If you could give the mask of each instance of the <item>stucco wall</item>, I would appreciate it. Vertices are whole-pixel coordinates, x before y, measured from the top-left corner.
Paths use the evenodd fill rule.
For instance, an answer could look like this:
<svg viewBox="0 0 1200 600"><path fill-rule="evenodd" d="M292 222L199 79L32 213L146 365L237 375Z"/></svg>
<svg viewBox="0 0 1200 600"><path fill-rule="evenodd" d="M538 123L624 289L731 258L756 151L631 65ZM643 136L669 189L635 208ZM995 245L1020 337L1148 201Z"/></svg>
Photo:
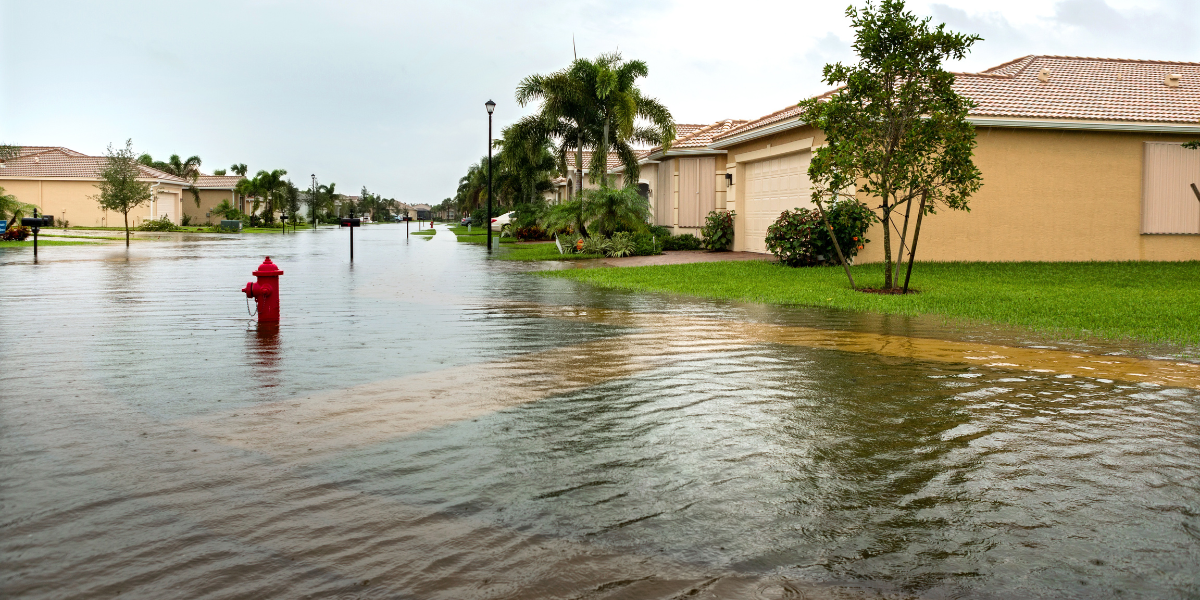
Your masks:
<svg viewBox="0 0 1200 600"><path fill-rule="evenodd" d="M43 214L52 214L58 222L65 218L71 226L105 226L114 227L123 226L123 216L119 213L104 211L93 197L99 195L98 182L87 180L55 179L34 180L20 179L6 179L0 176L0 186L19 200L37 206ZM130 212L130 225L134 226L142 220L151 217L150 205L143 205ZM182 188L178 186L159 185L157 191L179 194Z"/></svg>
<svg viewBox="0 0 1200 600"><path fill-rule="evenodd" d="M183 214L190 216L192 224L216 224L223 218L215 215L210 216L208 212L223 201L228 201L236 207L236 198L232 190L200 190L201 203L197 208L194 195L189 191L185 189L182 196Z"/></svg>
<svg viewBox="0 0 1200 600"><path fill-rule="evenodd" d="M1075 261L1100 260L1200 260L1200 235L1142 235L1141 218L1144 141L1185 141L1188 137L1164 134L1009 128L978 128L975 160L983 175L983 188L970 200L971 212L943 210L925 219L917 254L919 260L942 261ZM775 146L813 136L815 146L824 142L822 133L811 128L802 128L728 149L729 156ZM859 254L859 262L882 261L882 225L876 225L866 235L872 242ZM873 207L878 205L878 199L859 198ZM745 202L741 190L735 190L736 202Z"/></svg>

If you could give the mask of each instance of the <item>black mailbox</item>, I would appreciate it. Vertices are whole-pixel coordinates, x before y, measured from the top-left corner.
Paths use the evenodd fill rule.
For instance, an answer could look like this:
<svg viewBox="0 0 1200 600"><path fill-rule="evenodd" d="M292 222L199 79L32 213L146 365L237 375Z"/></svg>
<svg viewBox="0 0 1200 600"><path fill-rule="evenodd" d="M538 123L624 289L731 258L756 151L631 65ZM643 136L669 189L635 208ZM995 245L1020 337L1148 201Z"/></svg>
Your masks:
<svg viewBox="0 0 1200 600"><path fill-rule="evenodd" d="M21 220L21 225L34 228L49 227L53 225L53 217L48 216L44 217L23 217Z"/></svg>
<svg viewBox="0 0 1200 600"><path fill-rule="evenodd" d="M346 218L344 217L340 219L340 223L342 227L361 227L361 218Z"/></svg>

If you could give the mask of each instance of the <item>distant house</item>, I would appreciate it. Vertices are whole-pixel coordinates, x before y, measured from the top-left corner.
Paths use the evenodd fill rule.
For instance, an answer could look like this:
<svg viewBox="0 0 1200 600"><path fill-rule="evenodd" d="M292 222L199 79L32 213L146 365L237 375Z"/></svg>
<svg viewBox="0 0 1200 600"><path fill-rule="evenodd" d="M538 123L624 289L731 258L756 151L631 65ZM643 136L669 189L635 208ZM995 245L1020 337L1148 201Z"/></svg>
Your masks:
<svg viewBox="0 0 1200 600"><path fill-rule="evenodd" d="M121 214L102 210L95 198L99 193L99 176L107 160L103 157L91 156L64 147L44 146L24 146L17 157L0 162L0 186L20 201L37 206L43 214L52 215L57 221L76 226L123 226L124 218ZM146 220L164 217L178 224L184 212L184 202L195 203L187 189L188 182L182 178L139 164L142 175L139 179L151 184L155 196L150 203L134 209L129 216L129 226L135 226Z"/></svg>
<svg viewBox="0 0 1200 600"><path fill-rule="evenodd" d="M1182 149L1180 142L1200 138L1200 63L1045 56L1026 56L978 73L957 73L955 89L978 105L968 113L979 142L973 159L982 172L983 188L970 200L971 212L940 210L922 226L918 259L947 261L1197 260L1200 256L1200 206L1188 185L1200 181L1200 151ZM733 174L725 205L736 210L734 249L765 252L766 229L786 209L811 206L807 170L813 150L825 143L825 133L798 119L799 108L790 106L718 135L708 147L727 152L727 172ZM877 225L866 235L872 241L859 257L865 261L883 260L881 225Z"/></svg>
<svg viewBox="0 0 1200 600"><path fill-rule="evenodd" d="M195 201L195 197L190 190L186 191L183 204L183 214L188 215L193 223L203 223L216 224L223 218L218 215L213 215L212 210L218 205L225 201L242 212L246 212L247 199L239 198L235 191L235 187L239 181L246 178L239 175L226 176L206 175L200 175L194 185L200 196L200 203L198 207Z"/></svg>
<svg viewBox="0 0 1200 600"><path fill-rule="evenodd" d="M650 200L654 224L672 228L675 234L691 233L697 235L707 215L716 208L725 209L726 151L709 147L715 137L745 124L745 120L726 119L707 125L676 125L677 137L666 151L658 147L642 152L639 162L639 191ZM624 165L619 165L611 171L617 175L623 175Z"/></svg>
<svg viewBox="0 0 1200 600"><path fill-rule="evenodd" d="M552 180L554 187L543 194L548 203L557 204L573 197L576 191L576 152L570 152L566 158L568 176L561 176ZM600 184L590 181L591 176L590 169L593 153L592 151L583 151L583 190L600 188ZM613 170L622 164L620 157L616 152L609 152L606 163L610 175L614 174ZM621 177L617 174L610 181L610 185L620 185Z"/></svg>
<svg viewBox="0 0 1200 600"><path fill-rule="evenodd" d="M417 220L430 220L432 213L432 209L430 205L426 204L416 204L409 207L408 212L410 219Z"/></svg>

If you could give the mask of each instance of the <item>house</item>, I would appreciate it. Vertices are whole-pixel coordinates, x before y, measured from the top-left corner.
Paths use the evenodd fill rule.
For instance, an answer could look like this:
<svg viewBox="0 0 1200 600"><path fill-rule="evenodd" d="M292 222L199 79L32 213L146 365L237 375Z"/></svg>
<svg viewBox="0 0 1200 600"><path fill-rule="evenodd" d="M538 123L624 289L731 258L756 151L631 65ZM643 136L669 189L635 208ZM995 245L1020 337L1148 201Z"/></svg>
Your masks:
<svg viewBox="0 0 1200 600"><path fill-rule="evenodd" d="M100 175L106 163L106 157L91 156L67 148L50 146L26 146L21 148L18 156L0 162L0 186L21 201L38 207L42 214L53 216L59 224L66 223L76 226L120 227L124 225L123 215L102 209L98 203ZM190 192L186 192L188 182L184 179L144 165L139 165L141 180L151 185L154 195L152 202L136 208L129 213L129 226L135 226L146 220L165 217L178 224L184 209L183 201L193 202Z"/></svg>
<svg viewBox="0 0 1200 600"><path fill-rule="evenodd" d="M219 215L215 215L211 212L215 207L225 201L242 212L246 212L248 203L245 197L239 198L235 190L237 183L246 177L238 175L199 175L194 185L200 197L199 205L195 202L195 196L190 190L186 191L183 203L183 214L189 217L191 223L202 223L213 224L217 223L223 218Z"/></svg>
<svg viewBox="0 0 1200 600"><path fill-rule="evenodd" d="M968 115L977 132L976 166L982 171L983 187L970 201L971 212L941 210L923 223L918 257L925 260L968 261L1200 260L1200 205L1188 184L1200 181L1200 151L1182 149L1181 142L1200 138L1200 63L1028 55L981 72L956 74L955 90L978 104ZM734 249L764 252L766 228L786 209L810 206L807 169L813 149L824 143L824 133L799 120L794 105L718 135L709 147L727 152L726 170L733 175L726 203L736 211ZM881 224L866 234L872 241L859 257L866 262L883 260Z"/></svg>
<svg viewBox="0 0 1200 600"><path fill-rule="evenodd" d="M557 204L574 197L576 188L576 163L577 155L575 151L567 153L566 160L568 174L564 177L558 177L552 180L554 187L543 194L548 203ZM590 167L593 151L583 151L583 190L600 188L600 184L590 181ZM606 164L609 173L622 164L619 154L615 152L609 152L607 157ZM620 177L609 180L611 186L620 185Z"/></svg>
<svg viewBox="0 0 1200 600"><path fill-rule="evenodd" d="M717 136L746 124L745 120L726 119L706 125L676 125L677 136L668 149L663 150L661 146L643 152L639 158L639 190L650 200L653 224L671 227L675 235L686 233L698 234L708 214L717 208L726 209L726 150L711 148L711 143ZM623 174L624 166L619 164L612 173Z"/></svg>

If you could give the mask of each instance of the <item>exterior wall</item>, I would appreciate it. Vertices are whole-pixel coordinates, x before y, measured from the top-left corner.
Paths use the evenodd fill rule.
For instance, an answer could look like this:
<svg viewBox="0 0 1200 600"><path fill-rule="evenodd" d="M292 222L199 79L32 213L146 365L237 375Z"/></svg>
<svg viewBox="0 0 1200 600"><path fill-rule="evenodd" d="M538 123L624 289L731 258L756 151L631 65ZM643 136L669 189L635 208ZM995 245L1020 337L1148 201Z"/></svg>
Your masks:
<svg viewBox="0 0 1200 600"><path fill-rule="evenodd" d="M924 219L917 255L921 261L1055 261L1200 260L1200 235L1172 234L1141 234L1144 152L1144 141L1187 141L1188 136L1143 133L979 127L975 161L982 173L983 187L970 201L971 212L942 209ZM728 148L729 166L735 171L734 208L744 215L745 198L737 155L778 146L812 137L814 147L824 143L823 133L807 126ZM882 225L877 224L866 235L872 242L859 254L858 263L883 261ZM746 249L743 219L735 219L735 249ZM878 202L862 196L858 198L874 207Z"/></svg>
<svg viewBox="0 0 1200 600"><path fill-rule="evenodd" d="M65 219L72 226L100 227L121 227L125 223L121 214L101 209L94 197L99 195L98 183L94 180L58 178L54 179L7 179L0 176L0 186L20 201L37 206L42 213L53 215L58 223ZM177 221L179 213L179 197L183 189L180 185L161 184L155 188L160 198L167 194L172 194ZM143 220L152 218L153 205L141 205L129 213L130 226L136 226Z"/></svg>
<svg viewBox="0 0 1200 600"><path fill-rule="evenodd" d="M185 188L182 196L183 214L190 216L192 224L217 224L222 217L211 215L210 211L223 201L229 201L233 206L237 206L236 194L230 189L203 189L199 190L201 201L198 208L193 194Z"/></svg>

